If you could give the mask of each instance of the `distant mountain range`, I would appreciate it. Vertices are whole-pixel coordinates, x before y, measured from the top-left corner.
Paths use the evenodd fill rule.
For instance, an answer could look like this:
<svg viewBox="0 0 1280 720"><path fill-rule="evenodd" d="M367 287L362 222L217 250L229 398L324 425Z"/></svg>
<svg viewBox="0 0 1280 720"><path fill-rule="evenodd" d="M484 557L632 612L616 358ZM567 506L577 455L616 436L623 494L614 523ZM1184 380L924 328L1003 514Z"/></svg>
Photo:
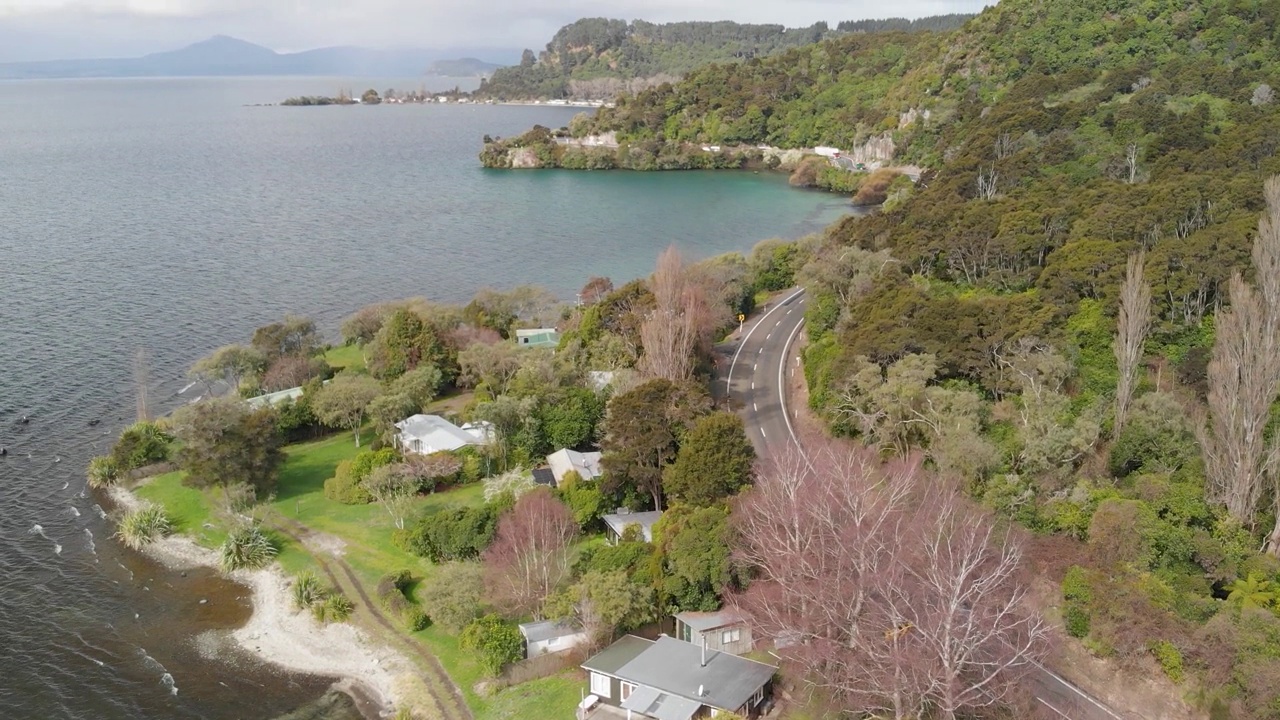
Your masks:
<svg viewBox="0 0 1280 720"><path fill-rule="evenodd" d="M155 53L135 58L63 60L31 62L0 63L0 78L55 78L191 76L317 75L402 77L444 73L432 72L432 68L450 70L482 68L471 75L487 74L502 66L468 57L461 60L449 60L464 51L447 52L418 49L380 50L356 47L330 47L295 53L282 53L239 39L220 35L178 50ZM471 49L464 54L483 54L493 57L517 57L519 53L511 50Z"/></svg>

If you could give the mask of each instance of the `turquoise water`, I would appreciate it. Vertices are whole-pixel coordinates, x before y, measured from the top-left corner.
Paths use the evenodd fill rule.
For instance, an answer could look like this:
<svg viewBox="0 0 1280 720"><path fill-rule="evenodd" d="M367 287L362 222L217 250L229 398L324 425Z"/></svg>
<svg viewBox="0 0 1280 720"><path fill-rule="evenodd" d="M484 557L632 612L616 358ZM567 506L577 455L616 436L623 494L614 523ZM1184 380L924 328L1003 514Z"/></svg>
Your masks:
<svg viewBox="0 0 1280 720"><path fill-rule="evenodd" d="M789 189L783 175L726 172L661 174L486 171L475 159L483 134L510 135L537 123L562 126L575 111L549 108L452 105L300 108L250 107L292 95L409 86L411 81L289 78L0 82L0 446L10 451L0 464L0 718L269 718L320 695L327 681L277 674L248 661L205 660L194 642L197 631L233 623L243 612L242 591L210 577L173 575L117 548L83 481L84 464L133 413L131 358L142 348L150 357L150 395L160 410L173 405L193 359L289 312L312 315L332 334L342 316L369 302L414 295L463 302L481 286L545 285L567 299L593 274L625 280L648 273L659 250L674 242L693 258L749 248L761 239L815 232L848 210L839 198ZM197 606L194 592L213 593L225 607Z"/></svg>

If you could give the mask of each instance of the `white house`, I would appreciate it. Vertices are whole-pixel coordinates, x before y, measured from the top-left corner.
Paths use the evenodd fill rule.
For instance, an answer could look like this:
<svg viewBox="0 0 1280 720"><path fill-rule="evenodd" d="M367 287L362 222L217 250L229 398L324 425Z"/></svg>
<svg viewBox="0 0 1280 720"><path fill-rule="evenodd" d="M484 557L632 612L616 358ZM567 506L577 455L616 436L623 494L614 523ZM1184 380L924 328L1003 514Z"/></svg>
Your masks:
<svg viewBox="0 0 1280 720"><path fill-rule="evenodd" d="M543 654L565 651L584 643L588 640L586 633L581 627L562 621L547 620L519 624L519 629L525 640L525 659L536 657Z"/></svg>
<svg viewBox="0 0 1280 720"><path fill-rule="evenodd" d="M607 526L610 542L615 544L620 541L628 526L634 525L639 526L644 542L653 542L652 530L654 524L662 517L662 511L632 512L622 508L618 513L602 515L602 519Z"/></svg>
<svg viewBox="0 0 1280 720"><path fill-rule="evenodd" d="M826 146L816 146L813 150L815 154L825 157L831 158L840 156L841 152L838 148Z"/></svg>
<svg viewBox="0 0 1280 720"><path fill-rule="evenodd" d="M570 472L576 472L582 480L595 480L602 476L603 472L601 465L602 454L598 452L579 452L569 449L562 449L547 456L546 460L555 478L557 486L563 482L564 476Z"/></svg>
<svg viewBox="0 0 1280 720"><path fill-rule="evenodd" d="M416 414L397 423L396 445L403 451L424 454L455 450L465 446L477 446L486 444L492 440L492 426L487 422L470 423L459 427L441 417L434 415Z"/></svg>

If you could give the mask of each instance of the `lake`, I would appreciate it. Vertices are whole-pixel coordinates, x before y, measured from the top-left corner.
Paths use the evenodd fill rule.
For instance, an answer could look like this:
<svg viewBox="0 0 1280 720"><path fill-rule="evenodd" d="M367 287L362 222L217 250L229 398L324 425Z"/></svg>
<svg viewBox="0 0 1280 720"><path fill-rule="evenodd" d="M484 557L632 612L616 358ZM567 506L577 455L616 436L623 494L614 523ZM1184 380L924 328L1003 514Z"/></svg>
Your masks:
<svg viewBox="0 0 1280 720"><path fill-rule="evenodd" d="M116 545L101 499L85 489L84 467L134 415L133 357L141 350L148 359L148 394L155 412L176 406L189 364L218 345L247 340L253 329L290 313L310 315L333 337L341 317L368 303L409 295L462 303L482 286L544 285L567 299L593 274L623 281L649 273L658 252L673 242L694 259L749 247L765 237L794 237L820 229L850 209L839 197L789 189L784 175L739 172L654 174L489 171L476 160L483 134L512 135L536 124L563 126L577 110L545 107L450 105L293 108L257 106L295 95L418 87L419 80L313 78L0 81L0 448L0 569L0 718L272 718L319 697L330 680L282 674L246 658L207 658L197 637L205 630L238 626L246 618L245 589L206 573L174 574ZM455 85L438 78L426 81L428 91Z"/></svg>

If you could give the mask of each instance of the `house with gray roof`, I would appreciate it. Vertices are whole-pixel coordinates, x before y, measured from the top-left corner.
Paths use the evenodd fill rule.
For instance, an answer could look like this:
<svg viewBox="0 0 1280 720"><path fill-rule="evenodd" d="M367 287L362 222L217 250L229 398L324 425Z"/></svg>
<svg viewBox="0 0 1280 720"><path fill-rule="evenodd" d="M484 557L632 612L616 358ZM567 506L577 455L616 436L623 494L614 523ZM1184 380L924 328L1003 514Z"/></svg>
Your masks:
<svg viewBox="0 0 1280 720"><path fill-rule="evenodd" d="M655 720L683 720L714 715L723 712L733 712L746 717L759 717L771 696L775 666L701 647L667 636L651 641L627 635L581 665L589 674L588 708L594 702L623 709L633 718L651 718Z"/></svg>
<svg viewBox="0 0 1280 720"><path fill-rule="evenodd" d="M618 513L606 514L601 518L606 525L610 542L615 544L620 541L627 527L633 525L638 526L645 542L653 542L652 531L654 524L663 516L661 511L632 512L625 509L619 509Z"/></svg>
<svg viewBox="0 0 1280 720"><path fill-rule="evenodd" d="M603 469L601 464L602 452L579 452L571 449L565 448L546 456L547 463L555 477L557 485L561 483L566 475L570 472L576 472L581 480L590 481L600 478L603 474Z"/></svg>
<svg viewBox="0 0 1280 720"><path fill-rule="evenodd" d="M587 636L582 627L563 621L545 620L519 624L519 629L525 640L525 655L526 659L549 653L565 651L586 642Z"/></svg>
<svg viewBox="0 0 1280 720"><path fill-rule="evenodd" d="M713 612L682 612L675 615L676 629L675 636L679 639L699 646L704 645L709 649L740 655L750 652L753 648L753 643L750 625L742 614L732 609L723 609Z"/></svg>
<svg viewBox="0 0 1280 720"><path fill-rule="evenodd" d="M422 454L456 450L465 446L487 444L492 438L492 426L486 422L469 423L460 427L436 415L416 414L395 424L397 429L396 444L403 452Z"/></svg>

